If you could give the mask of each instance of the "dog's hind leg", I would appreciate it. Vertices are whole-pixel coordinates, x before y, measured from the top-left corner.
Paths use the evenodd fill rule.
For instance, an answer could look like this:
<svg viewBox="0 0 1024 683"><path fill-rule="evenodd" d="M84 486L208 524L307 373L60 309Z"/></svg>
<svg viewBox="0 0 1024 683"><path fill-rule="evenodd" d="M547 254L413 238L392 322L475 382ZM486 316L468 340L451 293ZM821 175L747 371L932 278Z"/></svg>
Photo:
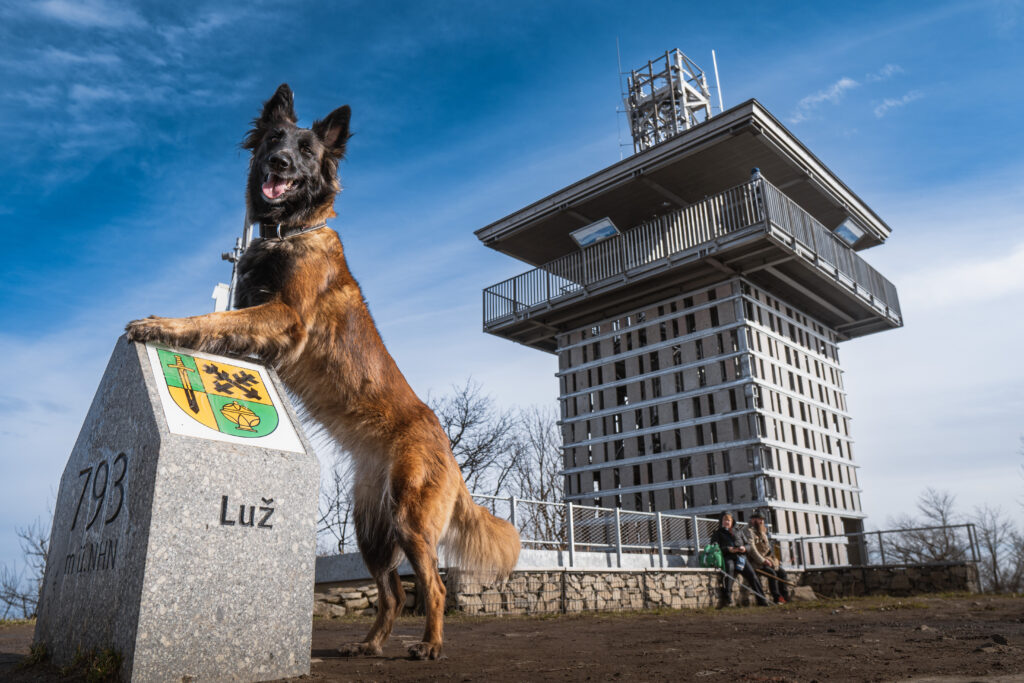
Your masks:
<svg viewBox="0 0 1024 683"><path fill-rule="evenodd" d="M378 604L378 620L371 629L371 633L377 629L380 622L382 630L382 641L390 636L396 618L401 615L405 602L405 592L397 569L392 569L385 578L384 583L390 584L390 589L387 593L387 600L384 599L384 592L380 590L380 582L378 582L379 595Z"/></svg>
<svg viewBox="0 0 1024 683"><path fill-rule="evenodd" d="M415 572L418 590L423 592L426 611L426 622L423 640L409 647L409 654L416 659L438 659L441 653L443 638L443 618L446 590L437 569L436 539L432 539L420 533L412 532L401 537L399 542Z"/></svg>
<svg viewBox="0 0 1024 683"><path fill-rule="evenodd" d="M391 569L375 574L375 580L378 590L378 601L376 618L369 632L363 642L345 644L338 648L339 655L347 656L369 655L376 656L381 655L383 643L390 636L396 617L400 614L405 601L405 596L400 577L396 569Z"/></svg>
<svg viewBox="0 0 1024 683"><path fill-rule="evenodd" d="M342 656L382 655L382 645L391 632L395 617L399 614L404 601L404 591L396 568L400 558L391 516L387 509L366 492L377 489L377 486L364 486L354 491L356 497L355 514L357 543L364 563L376 582L378 590L378 610L374 623L363 642L344 644L337 650Z"/></svg>

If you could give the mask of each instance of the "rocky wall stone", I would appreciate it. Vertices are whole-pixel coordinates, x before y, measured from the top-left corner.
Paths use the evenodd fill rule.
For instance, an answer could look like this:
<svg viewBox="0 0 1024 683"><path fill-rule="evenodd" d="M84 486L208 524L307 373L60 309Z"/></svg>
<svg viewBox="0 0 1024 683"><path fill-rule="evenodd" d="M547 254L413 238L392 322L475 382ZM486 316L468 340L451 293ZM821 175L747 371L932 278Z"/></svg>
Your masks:
<svg viewBox="0 0 1024 683"><path fill-rule="evenodd" d="M316 584L314 595L314 616L321 618L336 618L354 614L375 614L378 606L379 592L376 584L363 582L356 585L346 584ZM402 583L405 595L404 613L413 613L416 603L417 595L415 582L404 579Z"/></svg>
<svg viewBox="0 0 1024 683"><path fill-rule="evenodd" d="M824 597L849 597L880 594L898 596L943 592L979 592L977 567L971 563L956 564L926 565L897 565L862 567L843 567L805 570L801 573L800 582L810 587L818 594Z"/></svg>
<svg viewBox="0 0 1024 683"><path fill-rule="evenodd" d="M674 570L648 571L608 571L536 570L515 572L504 584L486 584L452 573L445 577L447 596L446 609L470 615L514 615L657 609L698 609L718 606L722 576L710 570ZM883 593L896 595L948 591L977 591L977 570L970 564L916 567L861 567L793 570L788 573L790 581L810 588L822 597L841 597ZM377 607L377 590L374 584L317 584L315 597L317 617L328 618L364 613ZM754 604L754 595L741 588L739 579L733 587L733 603L739 605ZM403 581L406 592L406 613L411 612L416 600L415 585L412 581ZM767 580L761 578L761 590L769 596Z"/></svg>

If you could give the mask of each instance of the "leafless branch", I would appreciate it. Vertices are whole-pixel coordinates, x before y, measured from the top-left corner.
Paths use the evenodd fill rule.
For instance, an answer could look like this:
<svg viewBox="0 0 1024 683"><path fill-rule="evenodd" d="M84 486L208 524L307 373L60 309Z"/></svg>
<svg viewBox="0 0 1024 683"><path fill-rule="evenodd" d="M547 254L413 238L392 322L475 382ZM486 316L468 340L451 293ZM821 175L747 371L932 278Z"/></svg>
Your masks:
<svg viewBox="0 0 1024 683"><path fill-rule="evenodd" d="M322 481L321 486L317 526L317 537L321 543L326 539L330 539L331 548L321 546L320 550L326 553L343 553L355 549L353 518L353 506L351 492L351 459L343 452L336 450L329 475Z"/></svg>
<svg viewBox="0 0 1024 683"><path fill-rule="evenodd" d="M510 494L520 498L551 503L561 503L563 496L562 477L559 473L562 468L562 455L560 438L554 413L534 407L520 411L517 422L515 455L508 488ZM525 537L565 543L565 510L563 505L531 505L520 507L516 522Z"/></svg>
<svg viewBox="0 0 1024 683"><path fill-rule="evenodd" d="M35 616L43 583L49 540L48 524L44 524L37 519L27 527L20 527L16 529L22 554L23 568L19 571L7 566L0 568L0 607L3 611L3 618L27 618Z"/></svg>
<svg viewBox="0 0 1024 683"><path fill-rule="evenodd" d="M468 378L463 386L453 386L450 394L437 398L428 398L428 403L437 416L448 438L454 455L470 492L497 495L505 484L512 468L512 452L514 448L515 414L511 411L498 409L491 397L484 394L479 384Z"/></svg>
<svg viewBox="0 0 1024 683"><path fill-rule="evenodd" d="M970 519L974 524L980 553L979 571L983 586L993 592L1019 592L1024 586L1024 537L1011 520L1004 515L1001 509L986 505L975 509Z"/></svg>
<svg viewBox="0 0 1024 683"><path fill-rule="evenodd" d="M888 526L902 532L884 535L882 548L887 559L910 564L950 561L964 561L970 558L970 543L964 534L947 527L965 523L973 523L979 557L978 568L983 590L997 592L1014 592L1024 589L1024 533L998 508L982 505L966 517L959 514L955 507L955 496L948 492L929 488L924 490L916 503L920 517L905 515L889 519ZM946 527L937 529L920 529L935 526Z"/></svg>

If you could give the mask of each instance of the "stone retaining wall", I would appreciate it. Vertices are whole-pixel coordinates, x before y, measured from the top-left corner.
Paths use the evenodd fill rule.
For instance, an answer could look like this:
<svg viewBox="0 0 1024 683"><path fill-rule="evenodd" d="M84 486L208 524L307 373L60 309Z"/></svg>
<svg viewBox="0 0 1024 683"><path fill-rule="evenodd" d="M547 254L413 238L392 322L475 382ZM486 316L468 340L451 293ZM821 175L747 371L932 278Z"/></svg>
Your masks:
<svg viewBox="0 0 1024 683"><path fill-rule="evenodd" d="M577 570L563 569L518 571L504 584L479 584L452 572L444 576L447 593L446 609L472 615L503 615L635 610L664 608L687 609L713 607L718 604L720 575L710 569L670 568L653 570ZM919 566L843 567L789 571L789 577L792 582L808 587L821 597L843 597L876 594L900 596L940 592L979 592L978 573L973 563ZM316 584L314 615L325 618L376 614L377 590L375 584L362 582ZM751 592L740 587L738 580L733 590L733 604L745 605L753 602ZM405 578L406 612L412 612L417 601L414 581ZM768 595L766 584L761 589Z"/></svg>
<svg viewBox="0 0 1024 683"><path fill-rule="evenodd" d="M469 614L529 614L632 610L660 608L696 608L716 605L718 600L718 578L708 570L684 570L638 571L579 571L565 570L516 572L508 582L501 586L462 581L453 576L447 580L449 609Z"/></svg>
<svg viewBox="0 0 1024 683"><path fill-rule="evenodd" d="M378 589L374 583L361 583L354 585L350 583L326 583L316 584L314 595L314 616L325 618L342 617L348 615L376 615ZM406 592L405 612L413 611L416 601L415 582L403 579L403 586Z"/></svg>
<svg viewBox="0 0 1024 683"><path fill-rule="evenodd" d="M634 610L661 608L677 609L717 606L720 578L710 570L702 569L665 570L602 571L582 570L517 571L505 584L481 584L461 578L454 572L444 576L447 593L446 610L479 615L502 615ZM374 583L317 583L314 598L314 615L323 618L333 618L351 615L372 615L376 613L378 591ZM413 612L417 599L415 582L407 579L402 581L406 592L406 612ZM745 604L749 594L738 586L734 587L734 602Z"/></svg>
<svg viewBox="0 0 1024 683"><path fill-rule="evenodd" d="M879 594L897 596L943 592L980 592L980 588L977 567L970 563L935 565L896 565L861 567L841 567L805 570L802 575L800 583L809 586L822 597L847 597Z"/></svg>

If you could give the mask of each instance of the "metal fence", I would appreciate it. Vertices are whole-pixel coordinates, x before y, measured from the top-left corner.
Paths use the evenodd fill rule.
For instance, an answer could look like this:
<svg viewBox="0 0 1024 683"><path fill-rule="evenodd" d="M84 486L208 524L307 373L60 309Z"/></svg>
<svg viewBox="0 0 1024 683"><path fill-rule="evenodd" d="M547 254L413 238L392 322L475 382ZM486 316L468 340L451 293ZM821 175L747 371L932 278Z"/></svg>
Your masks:
<svg viewBox="0 0 1024 683"><path fill-rule="evenodd" d="M718 525L718 519L653 512L636 511L475 494L474 499L500 517L513 523L520 533L523 547L567 551L568 567L576 566L576 553L598 552L616 555L616 565L622 567L622 555L632 553L656 554L662 567L669 565L668 556L682 556L685 564L695 564L697 552L709 542ZM804 568L833 566L918 565L977 562L979 555L976 532L973 523L908 529L859 532L840 535L778 538L784 564ZM736 523L736 530L742 530L746 524Z"/></svg>
<svg viewBox="0 0 1024 683"><path fill-rule="evenodd" d="M784 193L764 179L757 179L731 188L693 204L652 219L601 242L565 255L534 269L486 288L483 292L484 326L542 305L548 305L572 296L590 286L680 253L732 233L759 225L766 231L770 223L795 242L790 247L804 255L818 268L857 291L883 313L899 318L900 310L895 287L851 248Z"/></svg>
<svg viewBox="0 0 1024 683"><path fill-rule="evenodd" d="M792 541L797 563L803 567L817 567L837 564L857 566L886 565L919 565L978 562L980 558L975 525L968 523L963 524L861 532L828 536L801 537ZM824 553L820 549L830 545L843 549L846 562L828 562Z"/></svg>
<svg viewBox="0 0 1024 683"><path fill-rule="evenodd" d="M694 559L699 549L709 542L719 520L692 516L684 516L655 512L645 512L540 501L511 497L499 497L475 494L474 499L497 515L513 523L520 532L523 547L567 551L569 567L575 566L576 553L585 552L615 553L618 566L622 566L622 555L629 553L658 554L660 566L667 566L667 557L674 554ZM744 524L736 524L738 530Z"/></svg>

